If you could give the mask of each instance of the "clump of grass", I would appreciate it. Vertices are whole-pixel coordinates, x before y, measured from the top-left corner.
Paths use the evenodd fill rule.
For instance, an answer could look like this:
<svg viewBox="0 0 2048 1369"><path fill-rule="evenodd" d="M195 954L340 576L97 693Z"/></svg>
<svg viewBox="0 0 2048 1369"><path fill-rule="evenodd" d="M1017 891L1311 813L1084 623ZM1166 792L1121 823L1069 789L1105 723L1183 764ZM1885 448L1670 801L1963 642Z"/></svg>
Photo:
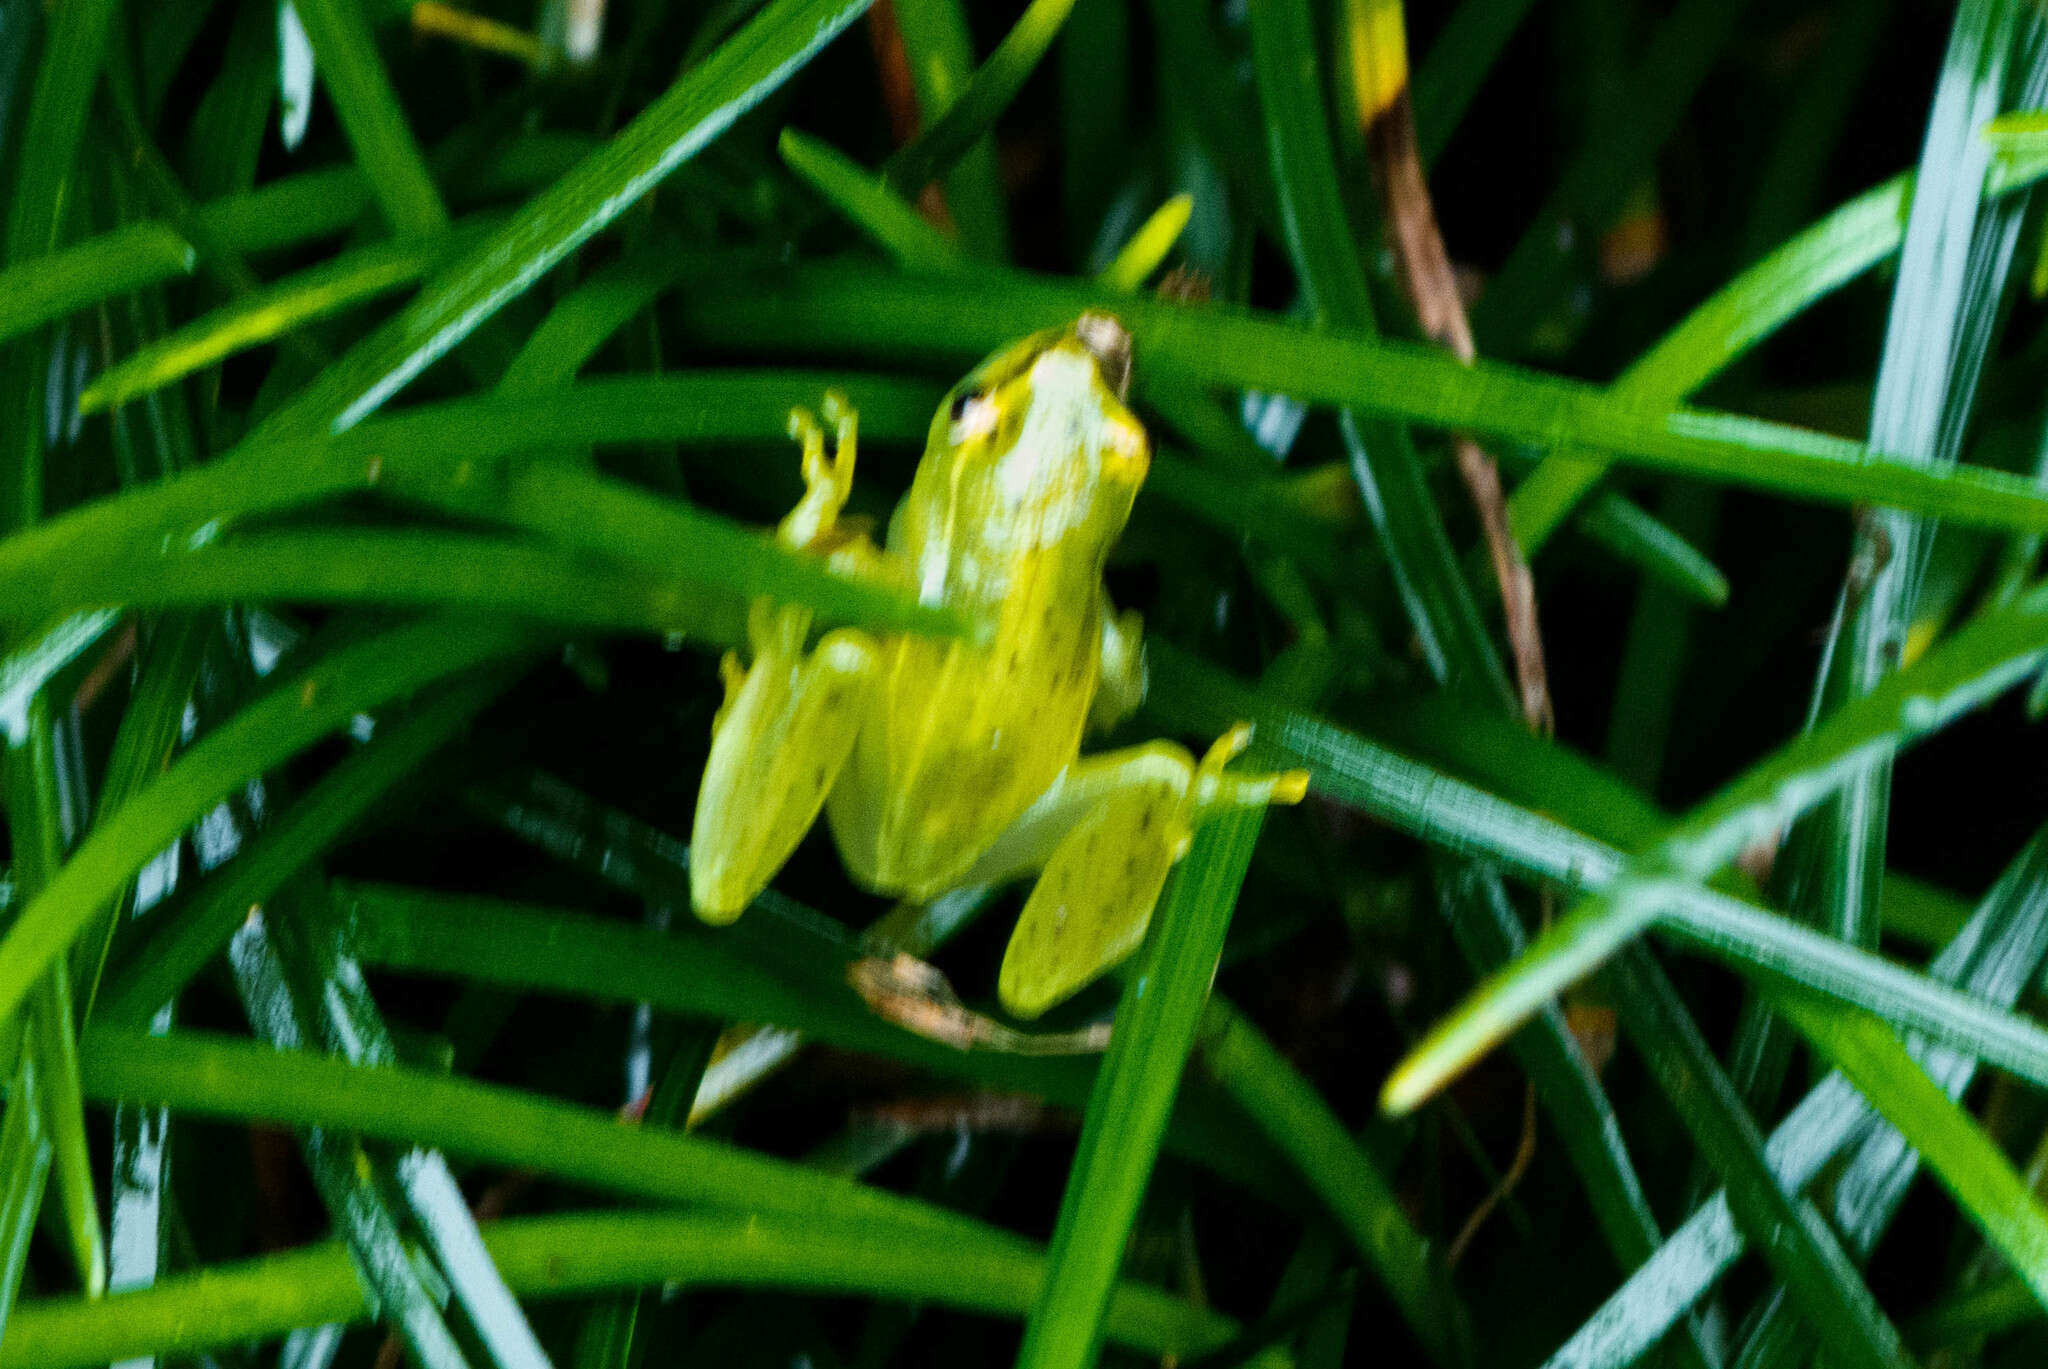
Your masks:
<svg viewBox="0 0 2048 1369"><path fill-rule="evenodd" d="M1366 1363L1621 1365L2015 1363L2044 1349L2048 1032L2031 1013L2048 940L2048 654L2038 182L2048 169L2048 20L2018 0L1965 0L1952 16L1815 0L1780 10L1695 0L1645 10L1484 0L1405 17L1397 0L1094 0L572 4L0 2L0 694L8 864L0 891L0 1367L159 1363L617 1369L645 1363ZM1249 719L1259 763L1309 771L1309 803L1203 825L1131 963L1027 1037L989 1019L1013 889L890 908L855 889L818 838L731 929L689 917L687 827L726 650L763 596L880 632L971 634L974 620L762 537L800 490L787 414L836 388L861 414L860 515L887 516L946 387L982 354L1091 308L1125 320L1156 460L1108 580L1147 620L1146 699L1115 739L1206 739ZM854 972L885 948L936 961L964 994L971 1047L877 1011Z"/></svg>

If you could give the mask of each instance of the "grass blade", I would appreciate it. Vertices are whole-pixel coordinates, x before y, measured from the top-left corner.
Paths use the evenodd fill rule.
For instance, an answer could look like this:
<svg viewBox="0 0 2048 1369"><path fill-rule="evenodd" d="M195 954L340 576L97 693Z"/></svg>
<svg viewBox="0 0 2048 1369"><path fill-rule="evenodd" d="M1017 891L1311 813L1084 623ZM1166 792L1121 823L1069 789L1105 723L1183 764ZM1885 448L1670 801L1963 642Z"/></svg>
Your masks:
<svg viewBox="0 0 2048 1369"><path fill-rule="evenodd" d="M1680 823L1658 846L1638 859L1608 889L1578 904L1511 967L1490 979L1427 1036L1390 1076L1382 1100L1390 1110L1405 1111L1433 1092L1453 1073L1515 1026L1545 999L1580 977L1663 912L1673 886L1709 879L1751 841L1776 830L1853 778L1872 757L1884 757L2023 679L2048 647L2048 585L2001 611L1984 614L1944 645L1751 769Z"/></svg>
<svg viewBox="0 0 2048 1369"><path fill-rule="evenodd" d="M788 1288L942 1303L991 1314L1018 1316L1028 1305L1042 1275L1044 1258L1028 1247L934 1241L890 1223L748 1213L649 1214L606 1212L501 1220L485 1232L485 1245L515 1291L533 1297L573 1297L616 1288L662 1284ZM0 1369L86 1369L124 1356L164 1349L179 1352L278 1335L295 1327L364 1320L369 1312L343 1247L325 1245L166 1279L155 1290L114 1296L97 1304L53 1299L24 1307L0 1356ZM1104 1326L1115 1342L1145 1353L1186 1355L1226 1343L1238 1333L1236 1323L1142 1285L1120 1287Z"/></svg>
<svg viewBox="0 0 2048 1369"><path fill-rule="evenodd" d="M317 68L371 189L394 232L401 238L427 238L446 231L449 217L375 48L374 38L358 0L290 0L313 48Z"/></svg>
<svg viewBox="0 0 2048 1369"><path fill-rule="evenodd" d="M1930 1165L1963 1210L2044 1306L2048 1306L2048 1213L1993 1140L1921 1068L1887 1027L1870 1016L1800 995L1795 989L1773 992L1773 1003L1834 1067L1842 1071Z"/></svg>
<svg viewBox="0 0 2048 1369"><path fill-rule="evenodd" d="M436 274L414 301L310 385L267 425L274 432L341 430L353 426L578 246L621 214L672 170L719 136L732 122L790 76L865 9L867 0L775 0L601 149L591 154L454 265Z"/></svg>

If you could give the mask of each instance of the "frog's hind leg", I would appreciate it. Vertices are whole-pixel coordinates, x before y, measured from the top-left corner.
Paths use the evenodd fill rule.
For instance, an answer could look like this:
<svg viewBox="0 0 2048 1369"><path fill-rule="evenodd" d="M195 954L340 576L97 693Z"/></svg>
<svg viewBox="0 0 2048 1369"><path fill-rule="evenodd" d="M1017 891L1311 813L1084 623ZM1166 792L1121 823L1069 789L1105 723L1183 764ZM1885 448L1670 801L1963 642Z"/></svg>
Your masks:
<svg viewBox="0 0 2048 1369"><path fill-rule="evenodd" d="M737 652L722 661L727 697L717 714L693 826L690 872L693 908L703 920L720 924L735 920L780 868L809 829L851 754L881 653L873 639L852 629L829 632L809 651L804 648L812 617L806 610L757 599L748 613L752 664L743 667ZM796 548L851 561L875 555L865 537L842 528L837 521L852 482L854 418L842 397L828 393L824 411L839 429L836 450L828 457L822 427L806 410L792 413L791 431L802 443L806 494L778 529L778 539Z"/></svg>
<svg viewBox="0 0 2048 1369"><path fill-rule="evenodd" d="M1306 790L1306 773L1234 774L1224 768L1249 743L1249 729L1240 725L1224 735L1199 763L1178 745L1154 743L1077 762L1059 784L1015 824L978 863L968 880L997 880L1038 868L1041 872L1007 948L997 987L1003 1006L1015 1016L1031 1018L1067 998L1132 953L1141 943L1171 867L1185 853L1196 825L1212 810L1298 802Z"/></svg>

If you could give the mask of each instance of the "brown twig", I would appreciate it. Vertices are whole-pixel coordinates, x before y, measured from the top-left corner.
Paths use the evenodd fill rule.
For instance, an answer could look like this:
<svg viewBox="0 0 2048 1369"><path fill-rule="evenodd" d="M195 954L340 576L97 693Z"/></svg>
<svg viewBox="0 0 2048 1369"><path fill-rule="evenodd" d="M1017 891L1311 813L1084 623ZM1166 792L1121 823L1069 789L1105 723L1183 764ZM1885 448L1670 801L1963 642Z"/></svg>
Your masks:
<svg viewBox="0 0 2048 1369"><path fill-rule="evenodd" d="M1348 7L1354 79L1366 146L1380 183L1386 217L1403 278L1424 334L1468 365L1476 359L1476 346L1423 174L1415 131L1400 0L1350 0ZM1477 513L1499 588L1523 717L1532 729L1548 735L1554 725L1533 578L1510 524L1504 491L1495 460L1468 435L1451 438L1457 468Z"/></svg>

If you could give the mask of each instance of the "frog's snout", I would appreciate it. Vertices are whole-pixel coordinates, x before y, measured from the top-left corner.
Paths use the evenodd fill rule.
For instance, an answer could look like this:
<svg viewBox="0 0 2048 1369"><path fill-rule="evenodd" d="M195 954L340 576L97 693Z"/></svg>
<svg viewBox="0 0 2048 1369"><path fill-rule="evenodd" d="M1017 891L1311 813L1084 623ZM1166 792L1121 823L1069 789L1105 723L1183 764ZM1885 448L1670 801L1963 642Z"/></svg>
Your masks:
<svg viewBox="0 0 2048 1369"><path fill-rule="evenodd" d="M1104 381L1120 402L1127 399L1131 377L1133 342L1128 329L1113 315L1100 312L1090 312L1080 315L1074 326L1074 335L1095 359Z"/></svg>

